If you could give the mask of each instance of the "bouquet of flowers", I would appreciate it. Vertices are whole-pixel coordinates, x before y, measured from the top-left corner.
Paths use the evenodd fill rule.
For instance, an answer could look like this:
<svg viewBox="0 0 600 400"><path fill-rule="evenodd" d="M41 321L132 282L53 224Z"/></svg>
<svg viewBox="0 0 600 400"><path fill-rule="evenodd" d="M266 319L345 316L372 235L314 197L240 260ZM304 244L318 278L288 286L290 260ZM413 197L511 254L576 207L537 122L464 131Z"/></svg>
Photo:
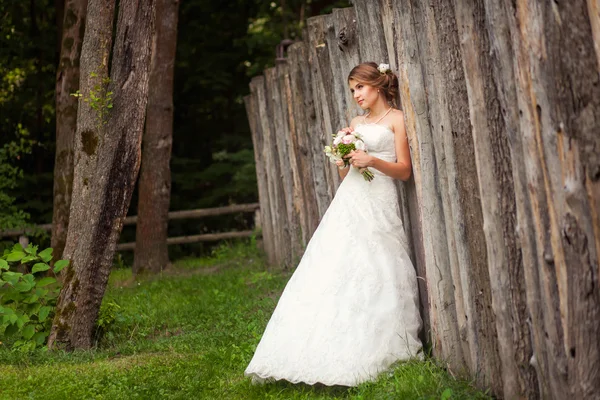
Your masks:
<svg viewBox="0 0 600 400"><path fill-rule="evenodd" d="M344 157L354 150L360 150L367 151L366 146L359 133L355 132L338 131L337 134L333 135L333 142L331 146L325 146L324 151L331 163L335 163L340 160L344 162L344 167L349 166L349 160ZM360 171L366 181L371 181L374 177L373 173L367 168L361 168Z"/></svg>

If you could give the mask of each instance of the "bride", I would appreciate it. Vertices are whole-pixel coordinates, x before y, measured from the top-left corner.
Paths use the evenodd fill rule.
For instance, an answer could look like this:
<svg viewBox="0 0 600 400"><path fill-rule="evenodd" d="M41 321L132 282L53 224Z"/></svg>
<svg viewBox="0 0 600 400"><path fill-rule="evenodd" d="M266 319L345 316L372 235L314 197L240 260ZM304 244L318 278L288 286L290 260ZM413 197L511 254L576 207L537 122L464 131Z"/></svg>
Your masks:
<svg viewBox="0 0 600 400"><path fill-rule="evenodd" d="M364 63L353 68L348 77L348 84L355 100L366 113L353 119L346 132L358 131L367 147L367 152L358 150L351 153L349 160L352 167L343 168L343 161L338 162L342 183L311 239L299 264L282 295L245 374L259 382L283 379L295 383L355 386L363 382L374 379L394 363L417 355L422 346L418 336L421 323L418 307L418 293L415 270L408 255L407 244L400 215L394 179L408 180L411 173L410 155L402 112L392 106L398 90L398 80L386 64ZM360 169L369 167L375 178L370 182L363 179Z"/></svg>

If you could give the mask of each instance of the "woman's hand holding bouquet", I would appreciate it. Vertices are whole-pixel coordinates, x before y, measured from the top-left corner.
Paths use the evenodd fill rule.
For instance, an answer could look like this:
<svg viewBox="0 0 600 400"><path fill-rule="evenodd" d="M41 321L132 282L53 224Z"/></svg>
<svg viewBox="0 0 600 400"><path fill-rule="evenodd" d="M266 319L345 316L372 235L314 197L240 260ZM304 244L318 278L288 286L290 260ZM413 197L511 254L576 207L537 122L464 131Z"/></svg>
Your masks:
<svg viewBox="0 0 600 400"><path fill-rule="evenodd" d="M345 128L337 132L337 134L333 135L333 143L329 146L325 146L324 151L330 162L334 163L341 168L349 166L350 162L348 159L361 151L366 152L367 151L366 146L360 134L356 132L351 128ZM365 166L363 167L358 167L365 180L370 181L375 177L370 170Z"/></svg>

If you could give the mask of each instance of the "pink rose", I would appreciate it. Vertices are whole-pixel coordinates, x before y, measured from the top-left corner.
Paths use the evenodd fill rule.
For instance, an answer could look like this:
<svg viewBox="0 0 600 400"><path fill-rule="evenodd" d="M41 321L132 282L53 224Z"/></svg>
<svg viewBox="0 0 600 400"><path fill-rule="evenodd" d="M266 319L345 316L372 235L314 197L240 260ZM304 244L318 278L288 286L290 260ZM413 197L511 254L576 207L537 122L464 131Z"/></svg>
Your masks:
<svg viewBox="0 0 600 400"><path fill-rule="evenodd" d="M356 139L355 135L349 134L342 138L342 143L347 144L353 143Z"/></svg>

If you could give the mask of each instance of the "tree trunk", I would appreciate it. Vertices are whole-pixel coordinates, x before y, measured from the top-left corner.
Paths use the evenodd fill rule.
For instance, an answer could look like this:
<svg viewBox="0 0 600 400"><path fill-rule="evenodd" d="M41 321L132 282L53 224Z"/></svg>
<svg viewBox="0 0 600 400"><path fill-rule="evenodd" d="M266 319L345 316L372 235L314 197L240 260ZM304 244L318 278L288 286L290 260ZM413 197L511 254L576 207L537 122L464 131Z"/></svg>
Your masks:
<svg viewBox="0 0 600 400"><path fill-rule="evenodd" d="M56 40L56 55L60 63L60 56L62 49L63 26L64 16L65 0L54 0L55 14L55 19L57 31Z"/></svg>
<svg viewBox="0 0 600 400"><path fill-rule="evenodd" d="M141 140L148 95L150 48L154 15L154 1L121 2L111 69L111 79L105 93L101 90L96 94L105 101L92 107L90 102L81 102L79 108L76 153L73 196L68 234L63 257L70 260L70 265L62 272L63 286L59 298L48 344L50 348L83 349L92 347L94 328L108 279L117 242L131 197L141 158ZM82 94L84 101L96 85L105 85L114 11L114 1L89 0L86 31L82 53Z"/></svg>
<svg viewBox="0 0 600 400"><path fill-rule="evenodd" d="M157 21L152 53L145 135L143 141L142 162L139 181L138 219L136 230L136 245L134 254L133 273L137 275L145 272L158 273L169 263L167 241L168 217L171 183L170 162L173 128L173 80L176 49L179 0L156 0L156 14L160 16Z"/></svg>
<svg viewBox="0 0 600 400"><path fill-rule="evenodd" d="M55 258L61 259L67 235L73 183L73 166L74 142L77 125L78 98L71 95L78 90L80 77L79 65L84 34L87 6L87 0L68 0L65 5L64 20L64 29L61 43L60 58L56 80L56 143L54 177L54 196L52 233L51 244Z"/></svg>

